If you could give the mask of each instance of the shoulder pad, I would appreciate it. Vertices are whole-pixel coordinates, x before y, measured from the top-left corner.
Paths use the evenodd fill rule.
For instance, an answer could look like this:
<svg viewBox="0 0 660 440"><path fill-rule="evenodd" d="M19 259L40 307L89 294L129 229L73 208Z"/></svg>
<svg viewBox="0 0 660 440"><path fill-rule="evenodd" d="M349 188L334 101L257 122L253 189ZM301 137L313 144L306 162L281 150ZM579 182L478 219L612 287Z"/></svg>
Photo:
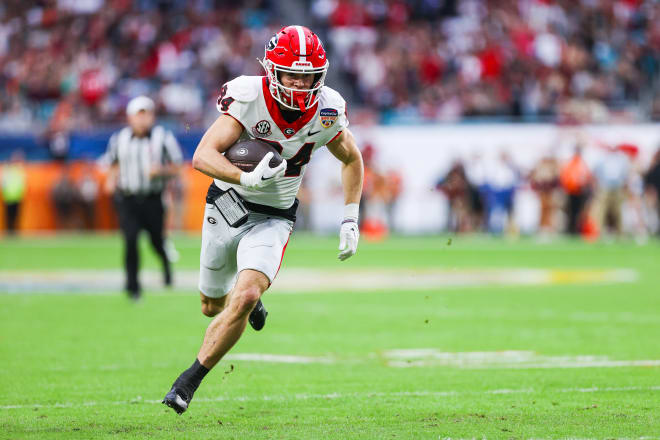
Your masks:
<svg viewBox="0 0 660 440"><path fill-rule="evenodd" d="M319 101L319 108L333 108L337 110L339 114L345 113L346 103L341 94L328 86L324 86L321 90L321 95Z"/></svg>
<svg viewBox="0 0 660 440"><path fill-rule="evenodd" d="M226 83L222 88L226 87L226 90L223 96L227 96L232 98L237 101L244 102L250 102L255 100L259 95L262 85L262 81L261 77L255 76L240 76Z"/></svg>

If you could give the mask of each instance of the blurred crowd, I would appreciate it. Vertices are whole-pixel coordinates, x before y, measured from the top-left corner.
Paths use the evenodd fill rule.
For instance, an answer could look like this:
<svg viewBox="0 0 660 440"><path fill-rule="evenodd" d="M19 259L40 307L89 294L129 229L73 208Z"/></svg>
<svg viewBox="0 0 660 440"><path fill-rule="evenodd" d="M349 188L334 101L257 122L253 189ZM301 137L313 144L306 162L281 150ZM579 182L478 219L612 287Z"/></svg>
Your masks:
<svg viewBox="0 0 660 440"><path fill-rule="evenodd" d="M132 97L143 94L156 98L159 114L181 128L201 127L207 123L204 118L215 114L214 99L222 83L241 74L260 74L261 67L254 60L263 53L263 46L274 31L272 8L266 0L238 2L215 0L201 1L153 0L48 0L39 1L5 0L0 5L0 131L32 131L41 126L51 138L73 130L85 130L122 122L126 104Z"/></svg>
<svg viewBox="0 0 660 440"><path fill-rule="evenodd" d="M578 143L571 157L561 160L551 153L541 158L530 171L522 171L507 153L503 153L489 162L478 156L467 162L455 162L447 173L438 180L436 187L446 198L449 208L448 230L460 233L484 231L497 234L540 233L543 238L561 233L582 236L588 239L629 236L641 239L660 231L660 149L656 151L649 167L644 167L638 160L638 148L631 144L590 147L589 157L585 159L585 148Z"/></svg>
<svg viewBox="0 0 660 440"><path fill-rule="evenodd" d="M263 45L282 24L291 20L294 6L305 5L295 16L305 20L325 41L332 69L327 82L347 96L354 117L384 122L407 120L454 121L468 116L520 118L566 122L641 121L660 117L660 3L652 0L500 0L339 0L285 1L252 0L241 2L222 0L4 0L0 5L0 131L42 132L57 142L66 142L66 132L120 123L127 100L142 93L154 97L165 120L183 129L204 127L215 114L214 99L222 83L238 75L263 73L255 58L263 56Z"/></svg>
<svg viewBox="0 0 660 440"><path fill-rule="evenodd" d="M320 23L327 27L333 47L332 59L352 85L359 105L377 109L399 120L411 117L439 121L455 121L467 116L491 117L508 116L523 119L550 120L568 123L601 122L612 120L636 120L660 117L659 71L660 55L660 3L652 0L427 0L423 1L383 0L314 0L311 10Z"/></svg>

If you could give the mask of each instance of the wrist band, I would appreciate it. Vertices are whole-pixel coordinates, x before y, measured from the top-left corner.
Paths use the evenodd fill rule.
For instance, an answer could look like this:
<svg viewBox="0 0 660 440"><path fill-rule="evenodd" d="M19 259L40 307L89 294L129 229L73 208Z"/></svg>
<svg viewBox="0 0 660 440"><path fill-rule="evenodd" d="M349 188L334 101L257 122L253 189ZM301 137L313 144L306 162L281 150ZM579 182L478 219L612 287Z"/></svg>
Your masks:
<svg viewBox="0 0 660 440"><path fill-rule="evenodd" d="M359 204L355 203L351 203L344 206L344 221L348 220L357 222L357 221L359 217Z"/></svg>

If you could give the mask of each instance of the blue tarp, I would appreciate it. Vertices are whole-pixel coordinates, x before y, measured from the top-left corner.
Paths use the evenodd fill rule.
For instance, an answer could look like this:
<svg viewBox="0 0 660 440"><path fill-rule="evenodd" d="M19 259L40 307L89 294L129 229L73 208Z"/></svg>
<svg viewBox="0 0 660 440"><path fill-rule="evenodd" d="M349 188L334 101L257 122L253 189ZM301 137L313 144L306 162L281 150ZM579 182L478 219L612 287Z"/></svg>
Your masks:
<svg viewBox="0 0 660 440"><path fill-rule="evenodd" d="M34 135L26 134L18 135L0 134L0 161L6 161L15 150L22 150L29 161L41 161L50 160L51 156L49 152L47 139ZM100 131L98 132L72 133L70 137L68 160L95 160L105 152L112 131ZM186 161L191 159L197 145L203 134L201 131L185 131L183 132L175 132L176 137L181 145Z"/></svg>

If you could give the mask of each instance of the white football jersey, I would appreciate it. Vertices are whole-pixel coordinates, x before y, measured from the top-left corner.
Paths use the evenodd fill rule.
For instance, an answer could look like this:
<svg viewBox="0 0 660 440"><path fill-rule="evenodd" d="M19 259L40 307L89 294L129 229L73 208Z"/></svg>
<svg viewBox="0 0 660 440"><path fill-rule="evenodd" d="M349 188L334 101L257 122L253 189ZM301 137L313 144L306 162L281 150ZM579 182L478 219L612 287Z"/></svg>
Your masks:
<svg viewBox="0 0 660 440"><path fill-rule="evenodd" d="M345 101L338 92L326 86L322 87L319 92L320 96L317 104L292 123L288 123L283 117L277 102L269 92L266 77L254 76L241 76L223 85L217 104L218 111L236 119L244 128L240 139L256 138L267 142L274 146L287 161L287 168L284 176L274 179L266 185L258 189L249 189L237 184L232 184L216 179L215 184L223 190L234 188L242 197L251 202L283 209L289 208L293 204L305 170L313 152L336 138L348 125Z"/></svg>

